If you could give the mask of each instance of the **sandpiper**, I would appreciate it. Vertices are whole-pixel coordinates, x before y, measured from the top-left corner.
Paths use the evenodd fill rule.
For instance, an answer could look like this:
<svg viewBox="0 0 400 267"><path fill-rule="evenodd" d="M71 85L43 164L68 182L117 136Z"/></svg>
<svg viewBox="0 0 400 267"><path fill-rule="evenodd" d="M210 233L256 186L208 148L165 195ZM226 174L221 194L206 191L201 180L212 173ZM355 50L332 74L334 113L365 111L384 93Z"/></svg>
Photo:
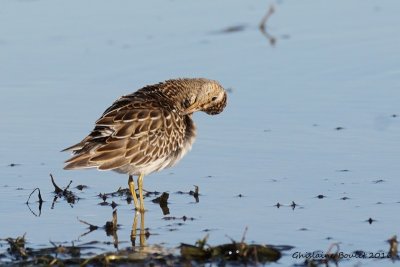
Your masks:
<svg viewBox="0 0 400 267"><path fill-rule="evenodd" d="M197 111L203 111L212 115L222 112L227 102L227 94L223 87L216 81L203 78L184 78L182 79L173 79L153 85L149 85L131 94L120 97L109 107L95 123L95 126L91 133L80 142L62 151L72 150L73 155L66 163L65 169L97 168L99 170L111 170L129 174L128 185L134 201L135 209L144 213L143 192L143 177L153 172L174 166L191 148L196 135L196 129L191 115ZM140 204L136 196L133 175L138 175L137 183L139 190Z"/></svg>

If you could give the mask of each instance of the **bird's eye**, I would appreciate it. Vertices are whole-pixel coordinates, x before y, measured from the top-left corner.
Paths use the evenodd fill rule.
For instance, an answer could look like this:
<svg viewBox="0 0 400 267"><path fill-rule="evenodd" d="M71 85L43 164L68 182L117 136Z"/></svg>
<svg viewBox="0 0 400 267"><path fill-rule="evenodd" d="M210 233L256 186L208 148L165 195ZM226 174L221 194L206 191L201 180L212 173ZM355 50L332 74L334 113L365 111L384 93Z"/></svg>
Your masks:
<svg viewBox="0 0 400 267"><path fill-rule="evenodd" d="M183 102L183 106L186 108L188 108L190 105L189 99L188 101L186 98Z"/></svg>
<svg viewBox="0 0 400 267"><path fill-rule="evenodd" d="M210 100L215 101L217 100L217 97L211 97L213 98Z"/></svg>

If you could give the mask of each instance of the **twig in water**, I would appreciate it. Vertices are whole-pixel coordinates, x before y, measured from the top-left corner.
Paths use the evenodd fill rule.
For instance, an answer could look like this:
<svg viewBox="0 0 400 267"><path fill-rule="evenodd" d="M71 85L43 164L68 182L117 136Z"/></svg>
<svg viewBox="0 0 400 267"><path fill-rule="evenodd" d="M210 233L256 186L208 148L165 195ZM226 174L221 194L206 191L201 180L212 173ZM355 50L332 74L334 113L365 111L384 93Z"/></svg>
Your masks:
<svg viewBox="0 0 400 267"><path fill-rule="evenodd" d="M269 41L272 46L274 46L276 42L276 38L272 36L267 32L266 28L266 24L268 20L272 15L275 11L274 5L271 4L267 12L262 19L259 25L259 28L261 32Z"/></svg>
<svg viewBox="0 0 400 267"><path fill-rule="evenodd" d="M50 174L51 180L52 183L55 189L55 193L58 194L63 192L63 191L55 182L52 174Z"/></svg>
<svg viewBox="0 0 400 267"><path fill-rule="evenodd" d="M55 183L54 178L51 173L50 175L52 184L53 184L55 190L54 191L56 195L54 197L51 209L53 209L56 201L57 201L57 199L62 197L72 206L79 199L72 191L68 190L70 186L72 183L72 181L71 180L65 189L62 189Z"/></svg>
<svg viewBox="0 0 400 267"><path fill-rule="evenodd" d="M273 5L271 4L267 12L262 19L259 25L260 30L265 31L266 29L266 24L271 15L275 12L275 9Z"/></svg>

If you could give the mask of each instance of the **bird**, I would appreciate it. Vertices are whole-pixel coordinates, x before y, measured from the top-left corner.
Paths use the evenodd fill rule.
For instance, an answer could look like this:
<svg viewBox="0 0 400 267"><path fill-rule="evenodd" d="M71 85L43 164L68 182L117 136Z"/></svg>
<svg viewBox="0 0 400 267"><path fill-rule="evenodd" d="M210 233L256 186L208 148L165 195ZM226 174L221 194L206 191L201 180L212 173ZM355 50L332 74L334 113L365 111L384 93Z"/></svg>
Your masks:
<svg viewBox="0 0 400 267"><path fill-rule="evenodd" d="M121 173L128 174L128 187L134 201L135 211L145 212L143 197L143 178L150 174L176 165L191 148L196 136L196 127L192 119L193 112L202 111L210 115L216 115L223 111L227 103L227 92L217 81L204 78L177 78L144 87L133 93L119 97L111 106L107 108L96 122L93 130L82 141L63 150L72 152L72 157L65 161L64 169L69 170L92 168L100 170L111 170ZM137 184L139 192L139 201L137 197L133 177L138 175Z"/></svg>

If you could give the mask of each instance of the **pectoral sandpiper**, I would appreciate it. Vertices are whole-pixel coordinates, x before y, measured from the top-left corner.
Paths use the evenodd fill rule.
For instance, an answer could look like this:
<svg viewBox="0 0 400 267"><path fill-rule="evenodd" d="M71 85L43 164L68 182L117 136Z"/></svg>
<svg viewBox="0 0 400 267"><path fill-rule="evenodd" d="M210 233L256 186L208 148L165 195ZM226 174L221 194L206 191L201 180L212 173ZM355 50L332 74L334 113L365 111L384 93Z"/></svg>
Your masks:
<svg viewBox="0 0 400 267"><path fill-rule="evenodd" d="M191 148L197 132L191 115L196 111L202 111L212 115L222 112L227 102L227 93L218 82L202 78L170 79L164 82L147 86L131 94L120 97L110 106L96 122L93 131L79 143L65 149L72 151L73 157L67 160L64 169L96 168L100 170L111 170L129 174L128 185L133 198L136 210L144 212L143 193L143 177L153 172L174 166ZM138 175L137 183L139 190L140 204L137 198L132 175Z"/></svg>

